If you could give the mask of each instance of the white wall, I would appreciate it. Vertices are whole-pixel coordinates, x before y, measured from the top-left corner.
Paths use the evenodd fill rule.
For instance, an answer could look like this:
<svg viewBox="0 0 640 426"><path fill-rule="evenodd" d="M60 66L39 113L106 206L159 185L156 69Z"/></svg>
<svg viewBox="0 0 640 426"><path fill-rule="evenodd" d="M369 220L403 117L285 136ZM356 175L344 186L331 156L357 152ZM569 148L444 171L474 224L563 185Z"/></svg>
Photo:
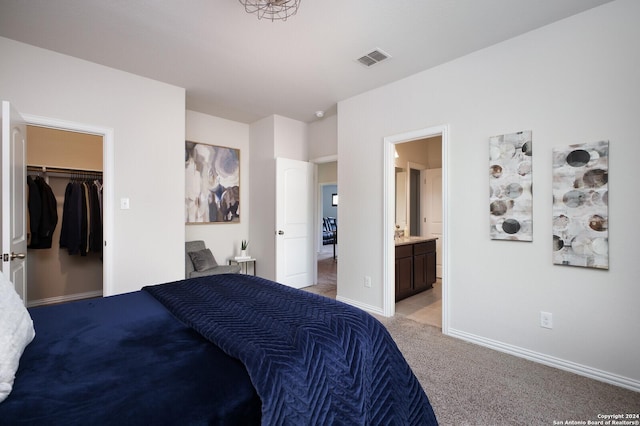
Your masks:
<svg viewBox="0 0 640 426"><path fill-rule="evenodd" d="M291 159L301 161L308 161L308 125L300 121L277 115L273 116L274 122L274 139L275 157Z"/></svg>
<svg viewBox="0 0 640 426"><path fill-rule="evenodd" d="M250 167L254 172L250 181L250 233L251 255L257 258L258 274L263 277L274 280L276 275L275 240L275 225L276 221L275 212L275 148L274 143L275 117L271 116L250 124L250 148L251 152Z"/></svg>
<svg viewBox="0 0 640 426"><path fill-rule="evenodd" d="M309 151L308 158L310 160L337 155L337 115L332 115L313 122L308 125L309 129Z"/></svg>
<svg viewBox="0 0 640 426"><path fill-rule="evenodd" d="M317 179L319 184L337 184L337 161L332 161L330 162L322 163L318 164L317 171ZM337 157L337 152L333 155Z"/></svg>
<svg viewBox="0 0 640 426"><path fill-rule="evenodd" d="M184 278L184 173L183 168L185 121L185 90L180 88L0 37L0 55L2 62L0 69L0 98L10 101L18 110L27 115L43 117L111 129L114 136L113 205L113 241L106 241L112 248L113 293L121 293L137 290L146 285ZM130 210L119 210L119 199L130 198Z"/></svg>
<svg viewBox="0 0 640 426"><path fill-rule="evenodd" d="M382 245L383 137L444 124L451 126L446 170L448 185L449 264L446 272L449 289L449 333L567 368L640 390L640 308L640 264L636 247L640 234L637 218L640 207L636 185L640 182L637 120L640 115L640 25L640 1L618 0L403 80L341 102L338 108L338 183L340 190L341 251L338 272L338 296L381 309L383 300ZM553 147L601 140L610 140L610 269L606 271L553 265L551 237L551 153ZM534 234L532 243L496 241L489 240L488 195L488 137L522 130L533 130ZM539 327L539 311L553 312L554 328L550 330ZM363 275L372 276L372 289L363 288Z"/></svg>
<svg viewBox="0 0 640 426"><path fill-rule="evenodd" d="M276 275L276 242L275 238L276 210L276 165L275 158L279 157L301 161L307 161L308 151L308 127L306 123L277 115L273 115L250 124L250 144L251 154L250 167L254 172L251 179L250 236L252 243L251 255L258 259L258 275L275 281Z"/></svg>
<svg viewBox="0 0 640 426"><path fill-rule="evenodd" d="M321 185L322 191L322 217L330 217L337 218L337 206L332 205L333 199L333 194L337 194L337 185L331 184Z"/></svg>
<svg viewBox="0 0 640 426"><path fill-rule="evenodd" d="M240 223L189 224L185 226L186 241L199 240L204 240L207 246L212 252L219 264L226 264L229 258L239 254L241 240L249 240L250 184L250 178L249 125L216 117L193 111L186 111L186 139L190 141L213 145L235 148L240 150Z"/></svg>

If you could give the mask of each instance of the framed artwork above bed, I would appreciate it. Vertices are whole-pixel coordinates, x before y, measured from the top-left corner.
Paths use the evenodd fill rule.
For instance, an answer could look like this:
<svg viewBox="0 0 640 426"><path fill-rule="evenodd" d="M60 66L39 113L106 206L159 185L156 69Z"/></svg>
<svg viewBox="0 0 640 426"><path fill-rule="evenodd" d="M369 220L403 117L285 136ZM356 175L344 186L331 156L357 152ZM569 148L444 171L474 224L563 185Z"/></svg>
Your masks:
<svg viewBox="0 0 640 426"><path fill-rule="evenodd" d="M215 223L238 223L240 219L240 150L232 148L210 145L186 140L185 149L185 223L190 224Z"/></svg>

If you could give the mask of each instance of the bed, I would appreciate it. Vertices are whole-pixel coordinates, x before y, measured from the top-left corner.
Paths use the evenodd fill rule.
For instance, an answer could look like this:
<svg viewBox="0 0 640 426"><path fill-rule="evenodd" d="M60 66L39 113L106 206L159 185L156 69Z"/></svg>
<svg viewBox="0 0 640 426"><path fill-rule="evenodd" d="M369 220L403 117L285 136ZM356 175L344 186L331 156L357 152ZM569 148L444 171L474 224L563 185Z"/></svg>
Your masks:
<svg viewBox="0 0 640 426"><path fill-rule="evenodd" d="M437 423L429 400L389 334L379 322L363 311L332 299L287 287L262 278L237 274L223 274L146 287L136 292L103 298L29 309L36 335L22 353L10 393L0 405L0 425L41 424L218 424L222 425L277 424L378 424L425 425Z"/></svg>

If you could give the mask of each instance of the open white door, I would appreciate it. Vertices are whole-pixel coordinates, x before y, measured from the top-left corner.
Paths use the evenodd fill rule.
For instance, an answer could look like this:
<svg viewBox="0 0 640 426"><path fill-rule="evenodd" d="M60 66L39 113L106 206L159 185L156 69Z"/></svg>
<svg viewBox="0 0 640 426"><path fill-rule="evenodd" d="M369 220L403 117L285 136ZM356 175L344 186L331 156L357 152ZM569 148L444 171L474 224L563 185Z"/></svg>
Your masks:
<svg viewBox="0 0 640 426"><path fill-rule="evenodd" d="M436 242L436 276L442 279L442 250L443 230L442 199L443 195L442 186L442 169L427 169L421 171L421 180L424 186L422 193L424 194L422 211L423 221L422 235L429 238L439 238Z"/></svg>
<svg viewBox="0 0 640 426"><path fill-rule="evenodd" d="M26 215L26 125L19 113L12 108L9 102L2 100L1 139L1 162L2 166L1 177L1 217L2 271L9 280L13 282L17 292L26 304L26 256L27 250Z"/></svg>
<svg viewBox="0 0 640 426"><path fill-rule="evenodd" d="M313 263L314 259L313 244L313 164L306 162L281 158L276 158L276 281L295 288L302 288L313 284Z"/></svg>

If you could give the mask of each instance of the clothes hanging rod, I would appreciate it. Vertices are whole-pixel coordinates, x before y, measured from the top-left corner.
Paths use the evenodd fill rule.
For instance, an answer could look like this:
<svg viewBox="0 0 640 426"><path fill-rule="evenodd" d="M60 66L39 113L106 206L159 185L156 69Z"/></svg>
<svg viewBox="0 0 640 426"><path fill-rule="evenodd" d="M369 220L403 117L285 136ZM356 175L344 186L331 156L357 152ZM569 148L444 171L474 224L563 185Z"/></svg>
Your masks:
<svg viewBox="0 0 640 426"><path fill-rule="evenodd" d="M32 171L46 173L85 173L102 174L103 172L102 170L92 169L67 168L59 167L54 167L42 165L27 165L27 170Z"/></svg>

